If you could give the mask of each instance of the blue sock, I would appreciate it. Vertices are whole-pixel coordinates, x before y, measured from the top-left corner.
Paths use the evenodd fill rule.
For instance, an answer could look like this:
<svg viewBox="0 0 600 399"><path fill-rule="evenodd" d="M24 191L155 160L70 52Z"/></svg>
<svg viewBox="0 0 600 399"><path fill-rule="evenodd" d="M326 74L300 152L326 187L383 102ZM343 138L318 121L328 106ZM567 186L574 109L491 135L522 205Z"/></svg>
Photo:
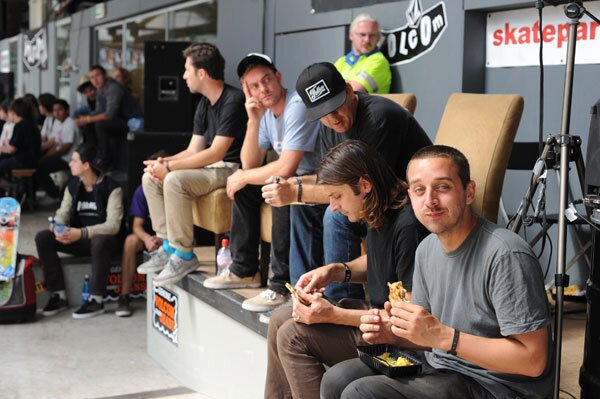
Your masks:
<svg viewBox="0 0 600 399"><path fill-rule="evenodd" d="M175 254L175 248L171 247L168 240L164 238L163 243L163 248L165 252L169 255L172 255L174 252Z"/></svg>
<svg viewBox="0 0 600 399"><path fill-rule="evenodd" d="M181 258L187 261L191 261L194 256L193 252L192 251L188 252L186 252L179 250L175 250L174 253Z"/></svg>

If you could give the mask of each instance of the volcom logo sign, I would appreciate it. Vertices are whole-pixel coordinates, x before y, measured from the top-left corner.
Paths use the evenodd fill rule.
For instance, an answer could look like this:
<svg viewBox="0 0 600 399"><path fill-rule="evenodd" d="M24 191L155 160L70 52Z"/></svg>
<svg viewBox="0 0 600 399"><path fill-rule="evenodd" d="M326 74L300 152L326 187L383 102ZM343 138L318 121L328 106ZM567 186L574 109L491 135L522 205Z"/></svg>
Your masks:
<svg viewBox="0 0 600 399"><path fill-rule="evenodd" d="M48 48L46 30L42 28L34 34L33 34L31 39L26 35L24 35L23 42L23 62L29 71L40 68L44 70L47 66L48 56Z"/></svg>
<svg viewBox="0 0 600 399"><path fill-rule="evenodd" d="M447 26L447 19L445 9L445 5L443 1L424 11L422 8L421 0L412 0L406 12L408 22L405 26L389 31L382 31L384 39L381 49L388 59L391 65L398 65L411 62L434 48Z"/></svg>
<svg viewBox="0 0 600 399"><path fill-rule="evenodd" d="M323 79L314 84L305 89L305 90L312 104L331 92L330 91L327 86Z"/></svg>

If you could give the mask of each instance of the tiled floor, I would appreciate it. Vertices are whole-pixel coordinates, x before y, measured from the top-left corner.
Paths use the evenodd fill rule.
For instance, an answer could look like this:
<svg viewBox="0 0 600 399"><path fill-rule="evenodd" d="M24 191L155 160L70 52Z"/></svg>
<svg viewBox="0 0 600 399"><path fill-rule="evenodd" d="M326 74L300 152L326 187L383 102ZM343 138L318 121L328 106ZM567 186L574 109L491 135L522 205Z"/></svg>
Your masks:
<svg viewBox="0 0 600 399"><path fill-rule="evenodd" d="M119 319L111 313L87 320L73 320L68 311L51 318L39 318L36 323L0 326L0 399L27 398L116 398L124 399L155 398L199 399L203 397L184 388L164 369L146 354L145 310L142 302L136 302L137 310L132 318ZM565 315L562 364L561 388L579 398L578 378L582 359L585 322L585 313L570 313ZM47 218L59 204L45 204L33 213L23 213L19 250L23 253L35 254L34 235L39 229L47 228ZM563 393L560 398L571 397ZM566 305L567 311L574 306ZM202 256L213 256L208 253Z"/></svg>

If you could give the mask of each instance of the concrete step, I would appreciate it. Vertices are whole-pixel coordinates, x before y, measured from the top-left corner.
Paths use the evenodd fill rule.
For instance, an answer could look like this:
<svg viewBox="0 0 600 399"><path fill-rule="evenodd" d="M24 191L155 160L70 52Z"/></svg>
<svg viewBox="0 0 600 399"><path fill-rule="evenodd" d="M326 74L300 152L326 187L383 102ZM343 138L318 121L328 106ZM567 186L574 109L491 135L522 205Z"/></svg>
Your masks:
<svg viewBox="0 0 600 399"><path fill-rule="evenodd" d="M83 284L86 275L91 275L91 257L62 256L61 258L68 302L71 307L78 307L82 302L82 292ZM121 276L121 265L120 258L116 257L111 263L111 271L107 279L107 296L105 296L105 301L116 301L120 292ZM47 304L49 297L49 293L45 288L45 282L41 264L35 262L33 269L36 282L36 294L37 308L41 309ZM137 298L145 298L146 282L144 275L136 275L132 297Z"/></svg>

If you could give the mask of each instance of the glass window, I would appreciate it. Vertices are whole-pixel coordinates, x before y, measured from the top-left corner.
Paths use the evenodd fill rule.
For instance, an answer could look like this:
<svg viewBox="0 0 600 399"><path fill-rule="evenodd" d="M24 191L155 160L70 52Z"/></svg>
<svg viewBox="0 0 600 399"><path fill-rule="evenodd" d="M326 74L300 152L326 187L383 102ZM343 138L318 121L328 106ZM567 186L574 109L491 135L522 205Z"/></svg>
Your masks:
<svg viewBox="0 0 600 399"><path fill-rule="evenodd" d="M101 65L108 71L122 66L123 30L122 24L114 25L116 26L96 28L98 57L97 62Z"/></svg>
<svg viewBox="0 0 600 399"><path fill-rule="evenodd" d="M73 68L70 51L70 33L71 23L56 25L56 45L58 70L57 77L58 97L64 99L68 100L71 94L70 73Z"/></svg>
<svg viewBox="0 0 600 399"><path fill-rule="evenodd" d="M129 78L127 83L135 98L140 100L142 107L143 103L141 93L143 93L144 71L144 42L149 41L164 41L166 37L166 18L165 13L136 19L127 23L125 33L125 54L123 66L128 72Z"/></svg>
<svg viewBox="0 0 600 399"><path fill-rule="evenodd" d="M207 0L198 4L176 10L170 13L170 21L169 40L176 41L205 42L216 43L217 23L217 6L215 0Z"/></svg>

